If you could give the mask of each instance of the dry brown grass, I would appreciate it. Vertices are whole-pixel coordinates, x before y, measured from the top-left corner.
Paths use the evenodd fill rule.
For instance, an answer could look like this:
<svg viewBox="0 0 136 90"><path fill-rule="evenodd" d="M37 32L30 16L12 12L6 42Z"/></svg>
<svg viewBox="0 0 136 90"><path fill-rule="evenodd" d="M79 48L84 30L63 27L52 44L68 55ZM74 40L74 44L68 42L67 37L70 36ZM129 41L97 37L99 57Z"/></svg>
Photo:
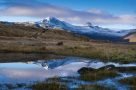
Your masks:
<svg viewBox="0 0 136 90"><path fill-rule="evenodd" d="M44 32L46 33L41 33L43 29L41 28L29 27L17 25L10 26L8 27L1 24L0 25L0 52L9 52L14 53L12 52L23 53L47 53L59 55L78 56L90 58L100 59L105 60L127 62L136 61L136 49L135 45L120 44L108 43L93 40L89 40L89 39L85 37L79 36L60 30L51 30ZM34 35L38 35L35 39ZM57 44L61 42L61 46Z"/></svg>

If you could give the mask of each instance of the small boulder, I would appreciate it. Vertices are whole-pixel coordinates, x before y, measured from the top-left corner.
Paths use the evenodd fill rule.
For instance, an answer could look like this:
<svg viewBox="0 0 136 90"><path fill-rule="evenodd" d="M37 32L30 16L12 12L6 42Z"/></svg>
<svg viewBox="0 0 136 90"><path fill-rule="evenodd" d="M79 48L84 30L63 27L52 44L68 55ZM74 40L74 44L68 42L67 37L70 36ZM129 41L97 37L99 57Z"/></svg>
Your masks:
<svg viewBox="0 0 136 90"><path fill-rule="evenodd" d="M58 42L57 44L58 46L62 46L63 44L62 40L61 42Z"/></svg>
<svg viewBox="0 0 136 90"><path fill-rule="evenodd" d="M92 72L96 71L96 69L85 67L82 68L78 70L78 73L80 74L89 73L87 72Z"/></svg>

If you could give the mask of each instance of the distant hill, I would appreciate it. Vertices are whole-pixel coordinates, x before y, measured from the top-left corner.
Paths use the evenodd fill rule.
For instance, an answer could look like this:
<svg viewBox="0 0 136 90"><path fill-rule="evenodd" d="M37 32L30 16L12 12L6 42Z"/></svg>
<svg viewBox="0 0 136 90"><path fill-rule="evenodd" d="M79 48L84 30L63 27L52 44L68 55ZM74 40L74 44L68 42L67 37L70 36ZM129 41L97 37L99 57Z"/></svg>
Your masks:
<svg viewBox="0 0 136 90"><path fill-rule="evenodd" d="M51 29L47 30L43 28L39 27L31 26L33 25L27 26L23 24L9 23L4 22L0 22L0 37L13 37L28 38L34 38L47 39L62 40L82 40L80 41L84 40L88 40L89 39L80 35L77 35L72 33L57 29L53 29L55 30Z"/></svg>
<svg viewBox="0 0 136 90"><path fill-rule="evenodd" d="M124 39L127 40L129 41L127 42L132 42L130 43L136 42L136 32L132 32L134 33L131 33L125 36Z"/></svg>
<svg viewBox="0 0 136 90"><path fill-rule="evenodd" d="M77 34L86 36L96 40L101 40L116 41L122 41L122 37L124 36L130 32L132 31L128 30L123 30L119 31L108 29L109 28L104 28L97 26L92 25L89 21L89 23L86 24L88 25L82 26L77 26L73 25L70 23L63 21L59 20L58 18L52 17L47 17L49 18L45 18L44 20L34 23L36 24L36 26L45 28L48 27L53 29L55 28L63 30L74 33L78 33Z"/></svg>
<svg viewBox="0 0 136 90"><path fill-rule="evenodd" d="M51 33L53 29L54 30L59 30L59 32L67 33L69 36L69 34L73 34L77 36L81 36L90 38L91 39L112 42L128 42L126 38L125 40L124 37L125 37L135 31L135 30L132 29L128 30L122 30L118 31L109 29L108 28L104 28L97 26L92 25L89 21L86 26L76 26L71 24L64 21L62 21L54 17L48 17L41 21L35 22L0 22L0 35L14 36L37 37L37 34L38 35L38 37L44 37L48 38L47 36L51 34L44 35L40 34L39 36L38 33L43 31L49 29L47 30L52 30L50 31ZM62 35L58 35L56 34L49 38L57 38L67 35L66 34ZM55 32L57 31L53 31ZM36 35L35 33L37 33Z"/></svg>

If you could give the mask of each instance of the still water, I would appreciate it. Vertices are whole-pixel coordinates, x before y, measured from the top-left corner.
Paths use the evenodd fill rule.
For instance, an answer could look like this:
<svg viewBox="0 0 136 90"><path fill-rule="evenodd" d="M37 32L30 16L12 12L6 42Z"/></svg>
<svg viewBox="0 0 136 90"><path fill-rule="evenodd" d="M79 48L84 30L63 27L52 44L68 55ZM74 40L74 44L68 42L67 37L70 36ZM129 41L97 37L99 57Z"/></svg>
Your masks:
<svg viewBox="0 0 136 90"><path fill-rule="evenodd" d="M134 63L126 64L122 64L110 62L102 62L99 60L88 59L75 57L68 57L61 59L43 60L32 61L24 62L14 62L4 63L0 63L0 84L10 83L14 84L19 83L27 83L25 84L32 83L38 81L43 81L47 79L47 78L60 77L67 79L66 77L75 76L75 77L80 75L76 72L83 67L90 67L96 69L97 69L104 66L113 64L114 65L117 67L127 67L136 66L136 64ZM117 87L118 90L125 89L127 90L125 86L122 85L121 88L119 83L117 83L117 81L118 79L128 77L135 76L135 74L129 73L121 73L121 76L113 79L106 79L102 81L94 82L97 83L106 85L114 85L112 86ZM75 81L77 80L73 81L78 83L78 82L82 83L82 81ZM71 84L73 83L72 81ZM83 83L85 83L84 81Z"/></svg>

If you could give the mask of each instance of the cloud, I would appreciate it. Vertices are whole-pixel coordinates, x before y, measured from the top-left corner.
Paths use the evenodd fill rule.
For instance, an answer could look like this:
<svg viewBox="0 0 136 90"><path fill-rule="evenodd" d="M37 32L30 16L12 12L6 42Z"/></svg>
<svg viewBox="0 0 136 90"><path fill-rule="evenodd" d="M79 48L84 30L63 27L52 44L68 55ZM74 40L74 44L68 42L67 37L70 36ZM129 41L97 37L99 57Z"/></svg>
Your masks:
<svg viewBox="0 0 136 90"><path fill-rule="evenodd" d="M33 0L21 0L23 1L17 0L3 0L7 2L0 2L0 5L5 5L5 7L1 9L0 10L0 16L21 16L32 17L41 18L45 18L49 16L56 17L68 22L76 24L85 24L87 22L91 22L95 24L102 25L119 24L125 25L123 24L130 25L135 25L136 23L136 16L134 15L118 15L120 16L113 15L104 11L97 9L92 9L85 11L80 11L74 10L64 7L60 7L52 5L45 3L40 2L39 0L35 0L34 1L34 3L31 3ZM24 2L26 1L27 3Z"/></svg>

